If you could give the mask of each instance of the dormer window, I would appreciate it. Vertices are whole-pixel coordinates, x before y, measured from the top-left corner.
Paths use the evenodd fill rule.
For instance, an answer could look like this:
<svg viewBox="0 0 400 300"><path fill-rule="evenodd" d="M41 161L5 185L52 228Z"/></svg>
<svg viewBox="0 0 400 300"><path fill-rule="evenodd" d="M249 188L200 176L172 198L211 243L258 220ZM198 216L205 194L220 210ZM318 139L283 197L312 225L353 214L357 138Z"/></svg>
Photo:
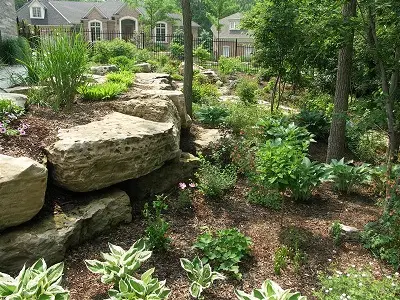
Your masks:
<svg viewBox="0 0 400 300"><path fill-rule="evenodd" d="M40 6L33 6L31 7L30 8L30 18L33 19L44 19L44 8Z"/></svg>
<svg viewBox="0 0 400 300"><path fill-rule="evenodd" d="M229 25L229 29L232 30L238 30L239 28L239 21L230 21Z"/></svg>

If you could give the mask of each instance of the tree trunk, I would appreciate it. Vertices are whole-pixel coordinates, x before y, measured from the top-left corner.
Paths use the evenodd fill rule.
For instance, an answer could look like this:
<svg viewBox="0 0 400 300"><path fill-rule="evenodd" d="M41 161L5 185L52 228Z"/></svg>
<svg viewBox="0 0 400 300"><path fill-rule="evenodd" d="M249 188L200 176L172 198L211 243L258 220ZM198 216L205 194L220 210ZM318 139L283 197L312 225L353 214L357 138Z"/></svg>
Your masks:
<svg viewBox="0 0 400 300"><path fill-rule="evenodd" d="M338 61L338 65L334 104L334 109L332 117L332 121L330 129L330 133L328 141L328 148L326 160L328 164L333 159L339 159L344 156L345 148L345 133L346 121L348 106L348 100L350 92L352 61L353 51L354 31L353 29L349 30L344 38L344 42L343 47L339 50ZM352 17L355 17L356 13L356 0L349 0L344 4L342 12L345 23L349 22Z"/></svg>
<svg viewBox="0 0 400 300"><path fill-rule="evenodd" d="M183 17L184 45L184 95L187 113L192 117L192 92L193 70L193 40L191 23L192 21L192 15L190 5L190 0L181 0L182 9Z"/></svg>

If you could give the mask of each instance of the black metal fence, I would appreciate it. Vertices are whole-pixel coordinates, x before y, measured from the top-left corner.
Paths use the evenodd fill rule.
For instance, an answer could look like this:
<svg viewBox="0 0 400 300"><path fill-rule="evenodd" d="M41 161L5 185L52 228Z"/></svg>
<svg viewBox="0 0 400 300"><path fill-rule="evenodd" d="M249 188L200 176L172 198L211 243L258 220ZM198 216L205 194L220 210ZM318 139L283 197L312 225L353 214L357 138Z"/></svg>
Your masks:
<svg viewBox="0 0 400 300"><path fill-rule="evenodd" d="M156 59L166 55L173 57L175 59L183 61L184 57L183 52L184 39L182 34L179 30L177 34L150 34L143 32L121 32L94 30L83 30L79 28L70 27L72 28L63 28L62 31L71 34L76 34L81 33L89 43L93 44L99 41L106 40L121 39L132 43L139 49L147 49L152 58ZM259 69L255 63L253 55L254 51L254 45L251 40L234 38L230 39L217 39L209 37L194 37L193 41L194 55L194 62L211 67L217 65L221 56L234 58L241 63L242 70L246 71ZM50 37L60 32L60 29L46 28L35 28L34 31L20 31L20 34L39 43L41 38Z"/></svg>

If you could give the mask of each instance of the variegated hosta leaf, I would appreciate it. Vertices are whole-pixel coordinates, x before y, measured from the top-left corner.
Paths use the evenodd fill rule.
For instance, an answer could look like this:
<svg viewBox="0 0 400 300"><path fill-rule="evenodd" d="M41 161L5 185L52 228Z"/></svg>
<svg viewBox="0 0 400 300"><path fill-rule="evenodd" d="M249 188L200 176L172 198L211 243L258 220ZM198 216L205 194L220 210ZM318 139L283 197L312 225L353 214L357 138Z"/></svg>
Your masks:
<svg viewBox="0 0 400 300"><path fill-rule="evenodd" d="M56 264L47 269L47 279L49 283L50 284L51 284L58 281L62 276L63 274L64 265L63 263L60 263Z"/></svg>
<svg viewBox="0 0 400 300"><path fill-rule="evenodd" d="M255 289L251 295L239 290L235 290L236 297L240 300L267 300L271 299L288 300L304 300L308 299L304 296L301 296L299 292L291 293L290 290L285 290L281 288L278 284L270 280L266 280L262 285L261 289Z"/></svg>
<svg viewBox="0 0 400 300"><path fill-rule="evenodd" d="M181 266L186 272L191 273L194 271L194 266L192 262L185 258L180 258L180 262Z"/></svg>
<svg viewBox="0 0 400 300"><path fill-rule="evenodd" d="M203 287L197 282L192 282L189 289L191 296L196 297L194 298L199 298L203 290Z"/></svg>

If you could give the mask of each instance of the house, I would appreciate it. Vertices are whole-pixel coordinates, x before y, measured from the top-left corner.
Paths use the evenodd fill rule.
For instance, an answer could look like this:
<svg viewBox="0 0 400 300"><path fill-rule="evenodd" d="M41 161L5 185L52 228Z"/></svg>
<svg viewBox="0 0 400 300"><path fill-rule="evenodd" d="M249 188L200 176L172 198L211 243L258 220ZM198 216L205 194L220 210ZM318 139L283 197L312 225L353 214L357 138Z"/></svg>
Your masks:
<svg viewBox="0 0 400 300"><path fill-rule="evenodd" d="M16 16L15 5L14 0L1 0L0 3L0 38L16 37L17 35L17 29Z"/></svg>
<svg viewBox="0 0 400 300"><path fill-rule="evenodd" d="M142 29L140 17L146 14L145 10L139 7L135 8L130 6L124 2L116 0L114 1L109 0L102 2L88 1L84 2L72 1L44 0L32 0L17 10L17 16L20 21L24 20L27 24L37 25L43 33L56 27L71 28L82 28L85 33L88 40L93 41L105 39L123 38L127 40L134 39ZM153 33L155 41L161 43L169 43L171 35L179 28L182 27L182 15L171 13L165 21L158 22ZM192 33L197 38L200 25L192 21Z"/></svg>
<svg viewBox="0 0 400 300"><path fill-rule="evenodd" d="M218 57L222 55L226 57L235 57L239 56L244 57L250 57L254 50L254 40L250 33L246 30L240 28L240 22L243 17L243 13L235 13L220 20L221 28L219 32L214 24L211 28L213 34L214 46L214 55Z"/></svg>

